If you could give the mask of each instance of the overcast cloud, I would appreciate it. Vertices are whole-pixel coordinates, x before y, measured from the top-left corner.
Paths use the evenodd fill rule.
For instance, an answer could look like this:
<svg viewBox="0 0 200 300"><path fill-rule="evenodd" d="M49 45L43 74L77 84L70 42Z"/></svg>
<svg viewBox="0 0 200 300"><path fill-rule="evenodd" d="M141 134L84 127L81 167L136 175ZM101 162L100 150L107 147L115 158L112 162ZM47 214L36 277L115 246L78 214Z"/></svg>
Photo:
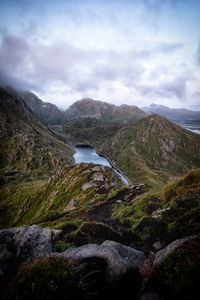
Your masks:
<svg viewBox="0 0 200 300"><path fill-rule="evenodd" d="M178 0L174 1L143 0L79 1L66 1L62 0L54 1L42 1L2 0L0 4L0 84L6 84L23 89L28 89L34 92L44 101L52 102L63 108L67 107L75 101L84 97L89 97L117 104L124 103L141 106L153 103L151 102L164 104L173 107L186 107L198 105L200 101L199 96L200 70L200 5L199 1Z"/></svg>

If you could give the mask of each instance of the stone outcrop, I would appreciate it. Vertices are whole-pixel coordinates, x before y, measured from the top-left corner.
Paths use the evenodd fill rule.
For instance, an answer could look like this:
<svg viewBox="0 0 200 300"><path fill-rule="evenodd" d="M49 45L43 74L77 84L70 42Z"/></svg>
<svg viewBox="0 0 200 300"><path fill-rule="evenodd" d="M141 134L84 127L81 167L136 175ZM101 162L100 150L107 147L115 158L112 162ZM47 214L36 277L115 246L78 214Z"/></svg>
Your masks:
<svg viewBox="0 0 200 300"><path fill-rule="evenodd" d="M0 231L0 281L4 281L9 279L11 275L18 271L22 267L26 264L32 262L49 257L50 256L69 259L73 261L81 274L86 274L83 276L90 285L94 280L93 275L97 273L101 275L101 280L110 284L114 284L131 273L137 283L137 287L136 290L138 290L142 280L140 273L141 268L145 259L144 253L142 252L114 241L104 241L101 245L95 244L89 244L76 248L71 248L61 253L54 252L53 244L58 237L61 231L48 228L43 228L36 225L24 226L5 229ZM96 279L98 285L98 275ZM93 279L91 280L91 273Z"/></svg>
<svg viewBox="0 0 200 300"><path fill-rule="evenodd" d="M117 242L111 241L104 241L101 245L93 244L89 244L76 248L72 248L65 251L61 253L53 253L52 256L64 257L68 259L72 259L73 261L81 263L83 261L96 258L102 259L107 264L106 276L107 280L111 282L118 280L129 272L133 270L137 270L139 272L143 264L145 257L144 253L142 252Z"/></svg>
<svg viewBox="0 0 200 300"><path fill-rule="evenodd" d="M180 239L178 239L174 241L161 250L156 253L154 261L154 265L159 264L162 260L165 257L169 254L174 250L180 246L187 241L191 240L195 238L195 236L189 236L191 237L187 237Z"/></svg>
<svg viewBox="0 0 200 300"><path fill-rule="evenodd" d="M0 273L2 278L8 274L9 277L10 270L14 271L20 268L20 267L28 262L48 257L53 250L52 243L60 234L60 230L56 230L48 228L43 228L36 225L30 226L24 226L11 228L0 230Z"/></svg>
<svg viewBox="0 0 200 300"><path fill-rule="evenodd" d="M73 268L77 271L77 281L86 288L86 293L91 300L94 295L98 299L103 299L105 295L110 297L114 295L122 297L125 290L132 294L132 299L155 300L159 299L157 292L151 289L149 278L154 274L154 266L160 263L164 257L183 244L188 241L195 240L196 236L191 236L176 240L155 254L152 251L146 260L143 252L117 242L109 240L104 241L102 244L88 244L75 248L70 248L65 251L60 253L56 252L53 246L54 242L59 238L61 231L48 228L43 228L36 225L24 226L11 228L0 230L0 288L7 284L12 275L16 273L23 266L31 262L36 262L47 257L65 258L68 262L72 261Z"/></svg>

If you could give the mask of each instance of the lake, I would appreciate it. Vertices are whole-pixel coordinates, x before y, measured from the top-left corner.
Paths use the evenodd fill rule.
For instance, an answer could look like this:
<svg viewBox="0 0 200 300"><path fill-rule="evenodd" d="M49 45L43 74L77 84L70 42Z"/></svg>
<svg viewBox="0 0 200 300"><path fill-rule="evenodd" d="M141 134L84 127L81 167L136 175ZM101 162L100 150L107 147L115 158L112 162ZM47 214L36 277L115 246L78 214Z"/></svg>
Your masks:
<svg viewBox="0 0 200 300"><path fill-rule="evenodd" d="M198 134L200 134L200 127L191 127L191 125L185 124L184 124L179 125L183 128L184 128Z"/></svg>
<svg viewBox="0 0 200 300"><path fill-rule="evenodd" d="M111 168L119 175L123 182L123 183L128 184L128 180L120 173L115 169L114 169L106 158L97 154L94 148L90 146L86 145L77 145L79 146L75 146L76 154L75 152L74 157L75 163L82 163L80 162L89 163L100 164Z"/></svg>
<svg viewBox="0 0 200 300"><path fill-rule="evenodd" d="M176 124L183 128L198 134L200 134L200 122L195 122L188 124L190 123L181 123L175 122Z"/></svg>

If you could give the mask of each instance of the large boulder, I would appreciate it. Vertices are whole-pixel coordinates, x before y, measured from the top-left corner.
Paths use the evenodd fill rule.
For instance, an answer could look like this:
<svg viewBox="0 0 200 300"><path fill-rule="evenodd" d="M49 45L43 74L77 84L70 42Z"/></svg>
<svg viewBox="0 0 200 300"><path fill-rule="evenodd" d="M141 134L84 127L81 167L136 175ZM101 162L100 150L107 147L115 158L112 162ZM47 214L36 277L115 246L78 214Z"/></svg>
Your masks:
<svg viewBox="0 0 200 300"><path fill-rule="evenodd" d="M72 248L65 251L61 253L54 253L51 254L60 257L64 257L68 259L72 259L73 261L81 263L83 261L91 261L91 259L100 259L105 262L106 268L106 281L113 282L118 280L133 270L138 271L138 275L145 259L145 256L143 252L137 250L117 242L111 241L104 241L101 245L93 244L89 244L76 248Z"/></svg>
<svg viewBox="0 0 200 300"><path fill-rule="evenodd" d="M57 238L61 230L55 230L48 228L43 228L36 225L31 226L24 226L5 229L0 230L0 273L2 278L6 274L9 276L10 271L14 272L12 271L19 269L23 265L28 262L47 257L50 255L53 250L52 244L53 240Z"/></svg>
<svg viewBox="0 0 200 300"><path fill-rule="evenodd" d="M159 251L155 254L154 265L156 265L160 263L164 258L174 250L180 246L187 241L191 240L195 238L195 236L188 236L190 237L186 237L179 239L178 239L174 241L161 250Z"/></svg>
<svg viewBox="0 0 200 300"><path fill-rule="evenodd" d="M60 253L54 252L53 241L59 237L60 231L42 227L35 225L30 226L24 226L0 230L0 290L6 288L9 278L31 261L33 266L38 261L49 262L45 259L49 257L66 259L64 265L68 266L71 261L75 273L77 276L76 280L83 286L88 299L95 297L102 299L107 296L112 297L123 296L125 290L132 294L132 299L136 299L142 283L140 271L145 259L144 253L142 252L114 241L104 241L101 245L95 244L89 244L76 248L72 248Z"/></svg>

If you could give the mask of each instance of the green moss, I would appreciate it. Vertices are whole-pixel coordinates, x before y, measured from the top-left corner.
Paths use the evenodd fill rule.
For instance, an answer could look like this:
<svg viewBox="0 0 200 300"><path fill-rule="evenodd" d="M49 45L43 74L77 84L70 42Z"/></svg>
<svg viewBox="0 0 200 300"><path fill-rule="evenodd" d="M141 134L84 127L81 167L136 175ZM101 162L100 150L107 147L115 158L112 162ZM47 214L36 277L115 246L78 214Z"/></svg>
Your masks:
<svg viewBox="0 0 200 300"><path fill-rule="evenodd" d="M76 246L72 243L60 241L57 241L55 247L56 245L56 252L63 252L68 249L71 248L75 247Z"/></svg>
<svg viewBox="0 0 200 300"><path fill-rule="evenodd" d="M159 207L161 207L161 201L158 194L148 193L148 194L141 196L134 200L131 204L127 205L121 205L118 209L113 212L112 218L117 219L123 224L129 224L131 230L134 232L135 228L139 225L141 221L149 216L155 210Z"/></svg>
<svg viewBox="0 0 200 300"><path fill-rule="evenodd" d="M143 240L155 240L159 239L165 241L168 243L176 239L187 235L191 235L199 232L200 205L199 182L198 178L200 169L192 171L181 179L175 181L164 187L162 191L157 193L149 192L132 200L131 203L129 200L120 206L116 205L113 211L112 216L113 219L118 221L125 226L140 238ZM156 212L161 210L161 212Z"/></svg>
<svg viewBox="0 0 200 300"><path fill-rule="evenodd" d="M17 277L10 285L5 294L3 299L32 299L36 300L57 299L80 299L84 298L84 294L77 275L74 269L69 261L65 259L55 258L51 258L26 267Z"/></svg>
<svg viewBox="0 0 200 300"><path fill-rule="evenodd" d="M155 266L155 275L157 286L159 290L161 295L166 299L195 299L198 294L199 288L200 266L200 243L198 239L184 243L181 247L180 247L175 250L165 258L159 265Z"/></svg>
<svg viewBox="0 0 200 300"><path fill-rule="evenodd" d="M188 173L182 178L178 180L178 179L174 181L170 184L166 186L163 190L162 195L163 200L166 202L168 202L174 199L178 196L181 196L185 194L188 190L189 189L200 187L200 169L194 169Z"/></svg>

